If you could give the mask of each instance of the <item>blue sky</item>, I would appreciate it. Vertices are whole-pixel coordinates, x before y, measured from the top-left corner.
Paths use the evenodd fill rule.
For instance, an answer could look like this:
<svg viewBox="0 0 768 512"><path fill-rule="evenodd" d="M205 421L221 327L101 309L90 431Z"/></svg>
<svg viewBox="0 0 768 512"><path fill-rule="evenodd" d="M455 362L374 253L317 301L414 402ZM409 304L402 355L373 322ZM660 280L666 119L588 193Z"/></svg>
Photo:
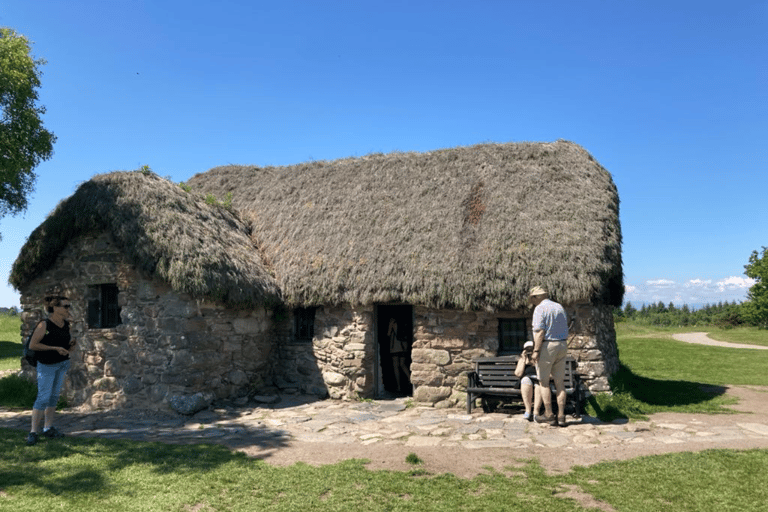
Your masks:
<svg viewBox="0 0 768 512"><path fill-rule="evenodd" d="M58 203L95 174L149 165L158 174L179 183L214 166L227 164L282 165L393 151L421 151L486 142L571 140L585 147L613 176L620 193L626 299L634 303L663 301L689 305L744 300L751 282L742 274L750 254L768 243L768 3L764 1L485 1L310 1L0 0L0 26L11 27L34 41L33 54L46 59L39 100L47 109L45 125L58 136L53 158L37 167L38 183L26 214L0 219L0 306L18 305L19 295L6 283L10 269L28 235Z"/></svg>

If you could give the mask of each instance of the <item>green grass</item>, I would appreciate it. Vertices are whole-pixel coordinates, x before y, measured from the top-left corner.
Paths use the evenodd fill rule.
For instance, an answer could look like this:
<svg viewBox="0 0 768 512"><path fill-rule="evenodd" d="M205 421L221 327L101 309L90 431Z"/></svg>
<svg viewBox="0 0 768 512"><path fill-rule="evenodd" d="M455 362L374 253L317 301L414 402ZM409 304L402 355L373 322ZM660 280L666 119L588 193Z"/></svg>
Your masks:
<svg viewBox="0 0 768 512"><path fill-rule="evenodd" d="M9 370L20 370L22 346L20 335L20 329L21 321L19 315L8 315L0 314L0 371ZM37 394L37 388L35 384L16 375L8 375L0 380L0 406L13 409L31 409ZM66 406L65 398L61 397L56 408L60 409Z"/></svg>
<svg viewBox="0 0 768 512"><path fill-rule="evenodd" d="M705 329L709 337L715 340L734 343L751 344L764 346L768 346L768 329L759 329L755 327L745 327L734 329Z"/></svg>
<svg viewBox="0 0 768 512"><path fill-rule="evenodd" d="M288 467L276 467L214 445L185 445L74 438L41 442L32 448L23 445L23 432L0 429L0 509L19 511L59 510L72 511L208 511L297 510L434 511L457 510L510 511L547 510L570 511L584 510L576 501L559 495L573 485L622 511L689 511L712 510L726 511L763 510L768 500L768 450L733 451L724 450L656 456L575 468L569 474L547 475L536 461L520 461L506 471L485 474L466 480L448 474L432 475L421 472L369 471L364 466L365 461L353 460L317 467L301 463Z"/></svg>
<svg viewBox="0 0 768 512"><path fill-rule="evenodd" d="M9 370L16 370L20 369L20 364L22 345L20 334L21 318L17 315L0 314L0 371Z"/></svg>
<svg viewBox="0 0 768 512"><path fill-rule="evenodd" d="M569 475L570 480L584 491L622 511L768 511L768 476L765 471L765 464L768 460L768 450L737 451L733 450L711 450L697 453L679 453L638 458L620 462L603 463L587 468L575 468Z"/></svg>
<svg viewBox="0 0 768 512"><path fill-rule="evenodd" d="M15 375L10 375L0 379L0 406L11 409L31 409L36 398L37 392L37 386L25 378Z"/></svg>
<svg viewBox="0 0 768 512"><path fill-rule="evenodd" d="M706 332L713 340L735 343L751 344L764 346L768 346L768 329L761 329L754 327L743 327L726 329L714 327L703 326L691 327L662 327L645 325L623 321L615 324L618 338L629 336L650 336L664 338L671 338L674 333Z"/></svg>
<svg viewBox="0 0 768 512"><path fill-rule="evenodd" d="M727 384L738 385L757 385L768 386L768 351L706 346L675 341L672 337L672 332L682 332L684 329L664 330L627 329L623 326L617 329L617 342L621 362L635 373L644 377L652 379L681 381L720 386ZM744 330L743 339L756 340L758 331ZM741 329L734 329L726 332L738 333Z"/></svg>
<svg viewBox="0 0 768 512"><path fill-rule="evenodd" d="M590 398L587 407L587 412L607 421L619 418L646 419L647 415L657 412L720 413L731 413L727 406L733 404L734 400L725 396L725 385L753 385L768 386L768 351L714 347L691 344L675 341L672 337L673 333L687 331L681 328L655 328L623 323L617 325L617 341L621 363L620 369L611 379L613 395L603 394ZM755 329L733 329L725 331L750 342L759 341L764 333Z"/></svg>

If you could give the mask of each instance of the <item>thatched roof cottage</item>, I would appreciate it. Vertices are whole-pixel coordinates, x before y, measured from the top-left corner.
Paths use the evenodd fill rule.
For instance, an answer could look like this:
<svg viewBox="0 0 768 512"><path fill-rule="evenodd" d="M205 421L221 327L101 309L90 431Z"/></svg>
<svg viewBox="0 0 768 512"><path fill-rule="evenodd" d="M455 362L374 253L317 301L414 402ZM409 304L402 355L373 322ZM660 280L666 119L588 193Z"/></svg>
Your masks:
<svg viewBox="0 0 768 512"><path fill-rule="evenodd" d="M562 140L554 143L487 144L421 153L393 153L280 167L224 166L196 175L187 183L191 192L144 172L113 173L94 177L68 199L31 235L14 266L10 282L21 291L27 329L33 325L45 287L58 283L71 297L84 361L72 371L71 396L96 406L169 401L172 397L200 393L211 398L241 396L272 389L345 398L412 394L416 400L442 406L463 405L466 374L474 357L516 352L531 335L526 292L533 285L544 285L566 308L572 321L571 351L587 386L593 391L608 390L607 378L618 366L611 309L622 303L623 287L618 193L609 173L580 146ZM390 323L397 325L398 353L392 354Z"/></svg>

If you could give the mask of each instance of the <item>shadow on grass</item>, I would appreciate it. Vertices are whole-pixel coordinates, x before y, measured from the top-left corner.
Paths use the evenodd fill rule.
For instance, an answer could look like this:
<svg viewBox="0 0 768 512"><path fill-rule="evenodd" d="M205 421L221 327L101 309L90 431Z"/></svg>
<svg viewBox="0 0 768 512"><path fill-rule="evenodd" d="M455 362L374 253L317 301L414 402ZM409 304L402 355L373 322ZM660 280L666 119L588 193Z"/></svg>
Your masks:
<svg viewBox="0 0 768 512"><path fill-rule="evenodd" d="M6 407L10 409L22 409L27 410L32 409L34 403L37 396L37 387L36 383L32 382L25 377L15 374L11 374L0 379L0 407ZM65 398L60 396L57 406L57 411L62 409L67 406Z"/></svg>
<svg viewBox="0 0 768 512"><path fill-rule="evenodd" d="M16 343L8 341L0 341L0 359L9 358L13 357L19 360L21 359L22 347L21 343Z"/></svg>
<svg viewBox="0 0 768 512"><path fill-rule="evenodd" d="M646 415L657 412L720 413L728 413L732 412L722 406L735 402L725 399L726 387L678 380L658 380L640 376L632 372L630 368L621 364L619 370L609 379L613 395L605 394L590 397L588 401L588 412L592 413L603 421L612 421L620 418L647 419Z"/></svg>
<svg viewBox="0 0 768 512"><path fill-rule="evenodd" d="M210 444L193 444L183 445L152 442L69 437L61 440L52 441L41 439L36 446L29 447L19 441L22 437L12 430L0 429L0 481L6 487L32 485L56 495L76 492L91 493L102 491L110 486L108 474L135 467L149 467L155 474L178 474L183 473L202 474L238 460L243 461L247 458L244 454L233 452L226 447ZM47 464L55 460L57 464Z"/></svg>

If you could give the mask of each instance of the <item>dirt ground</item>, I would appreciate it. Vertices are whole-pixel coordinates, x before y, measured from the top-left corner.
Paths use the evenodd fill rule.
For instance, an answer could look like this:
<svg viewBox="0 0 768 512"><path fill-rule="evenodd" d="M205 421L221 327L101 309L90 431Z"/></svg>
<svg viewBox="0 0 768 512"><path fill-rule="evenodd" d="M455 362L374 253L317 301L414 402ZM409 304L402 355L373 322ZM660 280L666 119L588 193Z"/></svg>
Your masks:
<svg viewBox="0 0 768 512"><path fill-rule="evenodd" d="M642 456L676 452L685 452L716 448L748 449L753 448L768 448L768 437L745 438L709 443L697 441L674 444L654 443L629 443L568 449L532 446L525 451L512 451L508 449L475 449L432 447L420 447L416 448L399 445L322 444L295 441L275 451L260 452L249 448L241 449L246 453L274 465L285 466L299 461L314 465L323 465L354 458L371 460L365 467L372 470L383 469L401 471L411 470L415 467L404 460L410 452L416 453L424 463L418 467L432 474L451 473L460 477L471 478L492 468L501 472L521 465L523 460L534 458L551 474L568 472L573 466L589 466L600 462L624 460ZM713 427L734 425L740 423L757 423L768 424L768 387L729 387L726 394L739 398L739 403L730 407L740 413L715 415L699 414L664 413L652 415L650 419L655 423L686 423L694 420L700 425Z"/></svg>

